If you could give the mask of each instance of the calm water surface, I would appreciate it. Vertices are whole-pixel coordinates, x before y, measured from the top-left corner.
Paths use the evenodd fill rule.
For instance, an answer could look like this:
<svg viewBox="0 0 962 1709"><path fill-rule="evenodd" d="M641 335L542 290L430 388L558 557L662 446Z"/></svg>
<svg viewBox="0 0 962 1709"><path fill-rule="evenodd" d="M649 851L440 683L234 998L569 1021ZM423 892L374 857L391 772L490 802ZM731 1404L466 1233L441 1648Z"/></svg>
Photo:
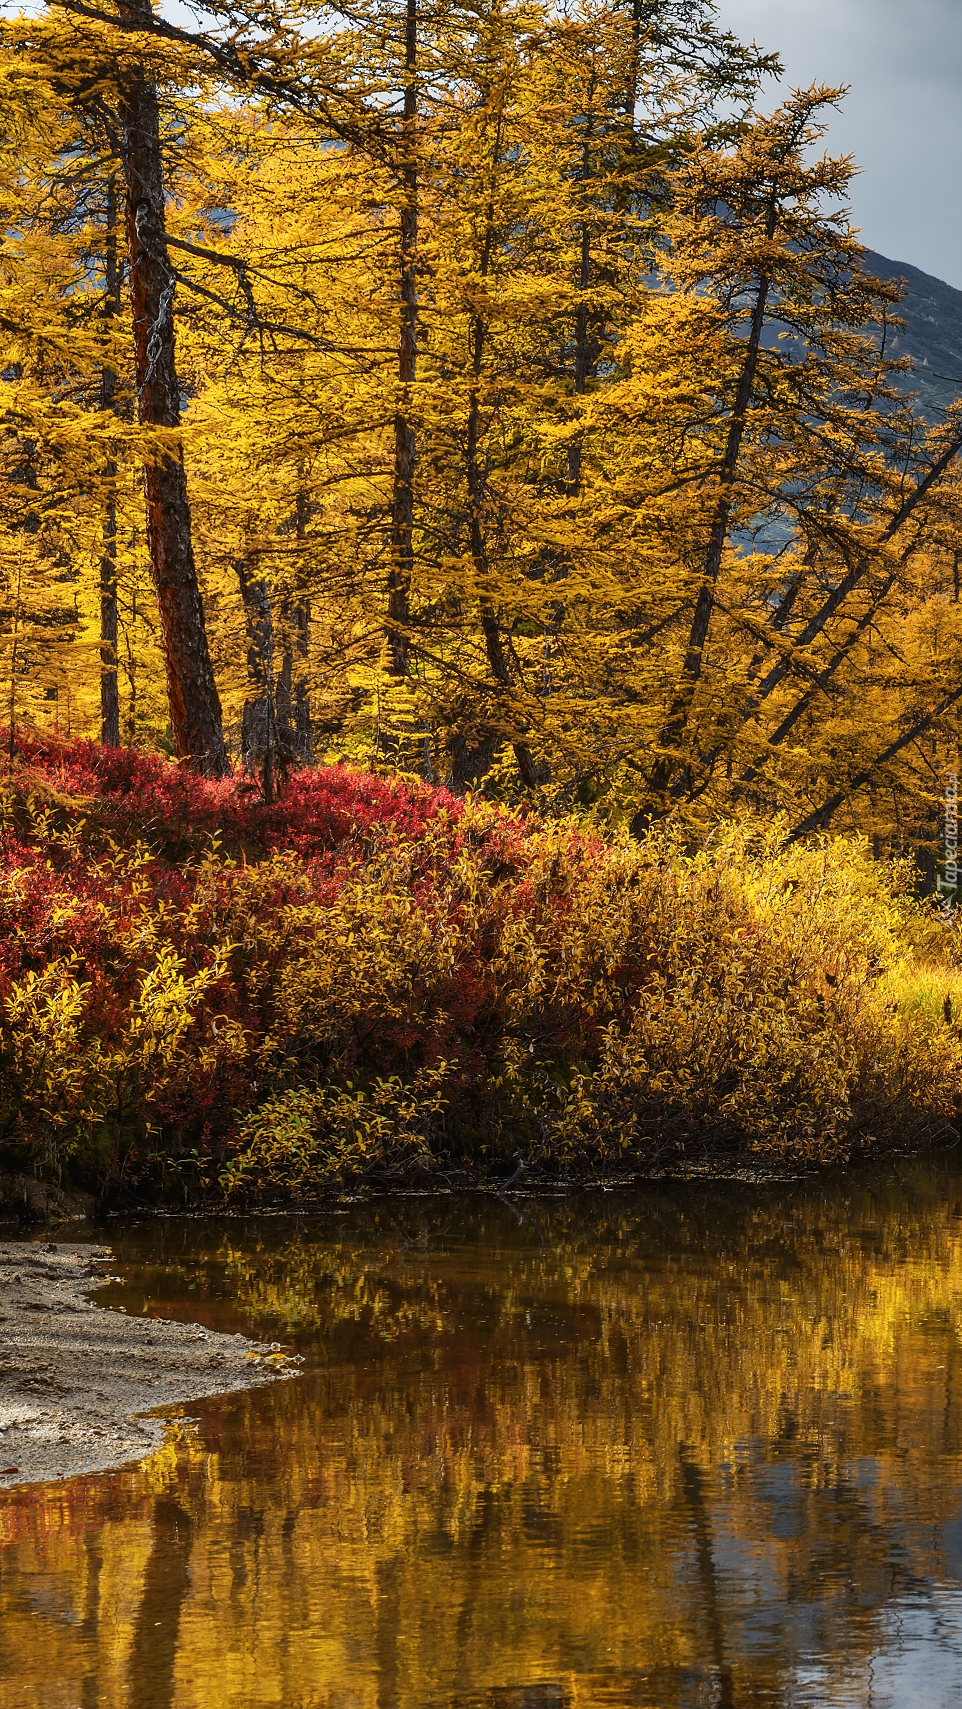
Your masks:
<svg viewBox="0 0 962 1709"><path fill-rule="evenodd" d="M137 1469L0 1495L0 1709L243 1709L638 1709L836 1706L942 1709L962 1700L962 1165L942 1161L767 1189L681 1185L560 1200L388 1199L307 1220L171 1221L110 1231L125 1284L104 1289L102 1302L277 1339L305 1355L302 1378L267 1391L194 1405L158 1456Z"/></svg>

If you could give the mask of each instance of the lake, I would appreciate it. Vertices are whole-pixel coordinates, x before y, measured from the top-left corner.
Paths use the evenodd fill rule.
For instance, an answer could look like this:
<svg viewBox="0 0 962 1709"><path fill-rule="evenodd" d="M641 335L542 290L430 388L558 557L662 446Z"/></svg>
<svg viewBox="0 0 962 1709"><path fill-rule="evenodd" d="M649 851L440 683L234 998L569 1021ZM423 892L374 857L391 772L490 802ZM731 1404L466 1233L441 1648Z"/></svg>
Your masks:
<svg viewBox="0 0 962 1709"><path fill-rule="evenodd" d="M947 1156L782 1185L675 1183L560 1198L398 1197L348 1204L316 1217L111 1223L108 1237L126 1281L95 1296L111 1308L183 1319L282 1342L305 1357L298 1380L185 1408L162 1451L140 1467L0 1495L0 1709L261 1709L736 1709L740 1706L955 1709L962 1694L962 1158Z"/></svg>

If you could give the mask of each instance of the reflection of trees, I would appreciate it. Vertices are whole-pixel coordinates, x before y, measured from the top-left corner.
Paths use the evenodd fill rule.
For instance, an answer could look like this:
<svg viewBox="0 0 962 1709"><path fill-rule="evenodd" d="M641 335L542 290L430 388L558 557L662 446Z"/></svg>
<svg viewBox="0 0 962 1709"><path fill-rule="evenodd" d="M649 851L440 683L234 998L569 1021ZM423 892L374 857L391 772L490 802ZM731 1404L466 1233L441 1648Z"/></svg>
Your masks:
<svg viewBox="0 0 962 1709"><path fill-rule="evenodd" d="M90 1539L87 1549L87 1580L84 1595L82 1624L81 1628L85 1653L85 1670L81 1692L81 1709L99 1709L101 1695L98 1677L97 1654L101 1638L101 1612L100 1583L103 1564L103 1552L99 1533Z"/></svg>
<svg viewBox="0 0 962 1709"><path fill-rule="evenodd" d="M680 1462L681 1485L690 1510L695 1540L698 1579L701 1590L705 1636L718 1683L717 1709L736 1709L731 1664L727 1656L721 1602L713 1550L711 1524L702 1470L682 1446L679 1456Z"/></svg>
<svg viewBox="0 0 962 1709"><path fill-rule="evenodd" d="M143 1574L142 1600L130 1652L128 1709L172 1709L174 1701L174 1673L180 1617L187 1592L191 1534L190 1519L181 1505L167 1496L155 1500L153 1541Z"/></svg>
<svg viewBox="0 0 962 1709"><path fill-rule="evenodd" d="M396 1556L378 1561L374 1569L375 1587L375 1637L374 1641L377 1687L377 1709L397 1709L400 1702L400 1674L399 1646L401 1631L401 1562Z"/></svg>
<svg viewBox="0 0 962 1709"><path fill-rule="evenodd" d="M962 1218L938 1173L917 1167L894 1177L753 1191L692 1186L550 1204L524 1201L520 1226L508 1207L486 1201L376 1203L327 1222L165 1226L128 1235L127 1262L143 1261L136 1304L300 1340L309 1357L302 1380L205 1407L203 1429L138 1476L86 1481L8 1503L0 1512L11 1567L0 1580L1 1709L19 1707L5 1655L19 1633L46 1633L69 1704L99 1700L84 1683L97 1627L99 1696L119 1705L361 1704L362 1709L420 1709L424 1702L519 1705L522 1685L559 1704L785 1705L793 1661L805 1653L844 1657L855 1691L887 1601L933 1572L939 1534L958 1508ZM78 1621L31 1613L23 1598L41 1573ZM190 1516L190 1584L184 1530L158 1522L165 1501ZM166 1685L139 1699L128 1683L140 1673Z"/></svg>

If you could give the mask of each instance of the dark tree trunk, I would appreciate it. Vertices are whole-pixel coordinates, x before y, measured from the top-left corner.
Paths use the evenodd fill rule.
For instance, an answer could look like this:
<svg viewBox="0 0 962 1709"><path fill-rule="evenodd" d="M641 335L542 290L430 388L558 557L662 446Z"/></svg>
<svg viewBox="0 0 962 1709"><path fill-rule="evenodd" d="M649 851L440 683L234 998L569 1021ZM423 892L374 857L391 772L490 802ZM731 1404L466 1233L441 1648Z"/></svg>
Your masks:
<svg viewBox="0 0 962 1709"><path fill-rule="evenodd" d="M501 739L500 734L490 732L473 741L462 731L458 731L448 744L452 762L451 785L455 791L461 792L479 784L493 765Z"/></svg>
<svg viewBox="0 0 962 1709"><path fill-rule="evenodd" d="M591 276L591 235L589 226L586 221L581 228L577 306L575 315L573 380L575 397L583 397L586 392L588 378L594 367L594 352L591 334L587 294ZM568 448L566 466L566 489L572 495L576 495L580 487L582 459L582 436L576 435ZM592 114L582 145L581 181L586 183L591 173L590 151L589 147L593 122Z"/></svg>
<svg viewBox="0 0 962 1709"><path fill-rule="evenodd" d="M416 438L410 419L410 389L416 376L418 321L416 263L418 224L417 120L417 0L406 0L399 252L400 322L398 353L399 398L395 416L395 446L391 528L392 560L388 585L388 657L391 676L406 677L409 669L407 629L410 619L410 590L413 576L414 488L416 461Z"/></svg>
<svg viewBox="0 0 962 1709"><path fill-rule="evenodd" d="M277 710L274 700L273 666L274 640L273 614L268 590L253 553L238 557L236 568L244 610L248 645L247 650L248 691L243 711L242 748L245 759L260 758L273 747L276 740Z"/></svg>
<svg viewBox="0 0 962 1709"><path fill-rule="evenodd" d="M151 461L145 469L146 522L152 577L157 597L175 753L198 771L220 777L230 770L223 739L221 711L211 663L203 609L192 546L190 513L183 456L178 448ZM130 286L139 420L148 427L175 428L181 425L173 330L174 276L168 263L158 101L155 86L141 73L129 78L119 112L123 142ZM144 16L143 8L128 4L123 8L128 17Z"/></svg>
<svg viewBox="0 0 962 1709"><path fill-rule="evenodd" d="M292 696L293 726L298 754L305 759L309 759L313 751L309 680L310 602L305 598L300 598L294 611L295 631L295 654L297 665L294 676Z"/></svg>
<svg viewBox="0 0 962 1709"><path fill-rule="evenodd" d="M120 716L118 678L118 596L117 581L116 462L109 458L106 465L107 497L103 529L103 548L100 561L100 651L101 739L104 745L118 746L120 742ZM105 317L111 325L120 311L120 272L117 249L117 211L116 174L111 172L107 186L105 251ZM106 364L101 372L101 409L114 411L116 407L117 377L113 369Z"/></svg>
<svg viewBox="0 0 962 1709"><path fill-rule="evenodd" d="M120 746L120 713L117 658L119 626L116 563L116 502L112 493L108 499L103 531L104 545L100 563L100 656L101 742L107 746ZM107 466L108 479L116 475L116 465L112 461Z"/></svg>
<svg viewBox="0 0 962 1709"><path fill-rule="evenodd" d="M479 395L487 326L480 315L474 315L471 330L472 378L466 440L466 475L470 515L469 535L472 558L479 584L483 586L488 577L489 565L482 521L485 482L480 460L480 422ZM510 689L515 685L504 648L498 616L490 601L483 597L478 604L487 658L492 675L499 686ZM537 786L537 776L532 755L526 743L512 736L511 743L521 780L527 789L534 791ZM489 205L480 269L482 279L487 278L494 235L494 205ZM500 161L501 125L499 119L493 166ZM474 752L479 759L484 748L480 745Z"/></svg>
<svg viewBox="0 0 962 1709"><path fill-rule="evenodd" d="M472 391L467 428L466 458L468 491L470 503L470 536L472 556L479 581L483 584L488 568L487 553L481 521L481 512L484 484L479 461L479 424L478 391L484 340L484 329L480 320L475 320L473 337L475 386ZM478 607L488 663L493 677L498 686L510 689L513 685L513 679L506 654L497 613L489 601L482 599ZM537 777L532 755L526 743L512 737L512 746L521 779L526 788L533 791L537 786Z"/></svg>
<svg viewBox="0 0 962 1709"><path fill-rule="evenodd" d="M249 580L252 572L239 565L238 571L245 608L249 607L248 634L252 636L251 623L259 634L264 628L263 612L267 618L265 636L269 638L271 655L280 654L280 665L274 676L274 737L301 761L312 758L312 738L308 673L309 662L310 602L303 592L280 600L280 634L275 638L265 589L261 616L254 611L252 590L245 591L245 574ZM295 532L299 547L305 541L308 509L305 490L299 487L295 501ZM251 641L262 657L266 656L257 642ZM297 580L302 579L299 564Z"/></svg>
<svg viewBox="0 0 962 1709"><path fill-rule="evenodd" d="M293 652L288 633L292 612L288 602L281 601L281 615L284 626L284 634L280 668L277 673L275 687L275 708L278 727L284 730L291 729L293 698Z"/></svg>
<svg viewBox="0 0 962 1709"><path fill-rule="evenodd" d="M290 647L285 659L290 658L289 689L290 701L288 719L293 731L293 748L301 760L310 760L313 752L310 701L309 660L311 607L307 595L302 590L288 614L290 634ZM302 545L306 538L308 512L307 495L303 488L299 488L296 497L295 521L297 541Z"/></svg>
<svg viewBox="0 0 962 1709"><path fill-rule="evenodd" d="M131 633L138 617L136 588L133 588L131 598L130 626L126 639L125 673L128 683L127 712L127 743L133 745L136 739L138 711L138 694L136 654L131 642Z"/></svg>

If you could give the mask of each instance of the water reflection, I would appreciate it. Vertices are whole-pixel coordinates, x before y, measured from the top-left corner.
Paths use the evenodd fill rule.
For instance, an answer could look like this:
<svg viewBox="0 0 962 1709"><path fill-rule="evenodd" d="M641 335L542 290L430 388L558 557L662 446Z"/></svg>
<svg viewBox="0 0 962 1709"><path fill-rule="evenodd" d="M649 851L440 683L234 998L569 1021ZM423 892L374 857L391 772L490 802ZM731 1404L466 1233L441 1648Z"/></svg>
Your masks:
<svg viewBox="0 0 962 1709"><path fill-rule="evenodd" d="M943 1709L962 1697L962 1179L938 1162L825 1183L761 1189L678 1187L561 1201L393 1200L303 1222L160 1223L112 1235L128 1281L103 1299L297 1344L308 1360L299 1382L197 1406L145 1468L0 1497L0 1708L129 1709L431 1709L741 1709L744 1705Z"/></svg>

